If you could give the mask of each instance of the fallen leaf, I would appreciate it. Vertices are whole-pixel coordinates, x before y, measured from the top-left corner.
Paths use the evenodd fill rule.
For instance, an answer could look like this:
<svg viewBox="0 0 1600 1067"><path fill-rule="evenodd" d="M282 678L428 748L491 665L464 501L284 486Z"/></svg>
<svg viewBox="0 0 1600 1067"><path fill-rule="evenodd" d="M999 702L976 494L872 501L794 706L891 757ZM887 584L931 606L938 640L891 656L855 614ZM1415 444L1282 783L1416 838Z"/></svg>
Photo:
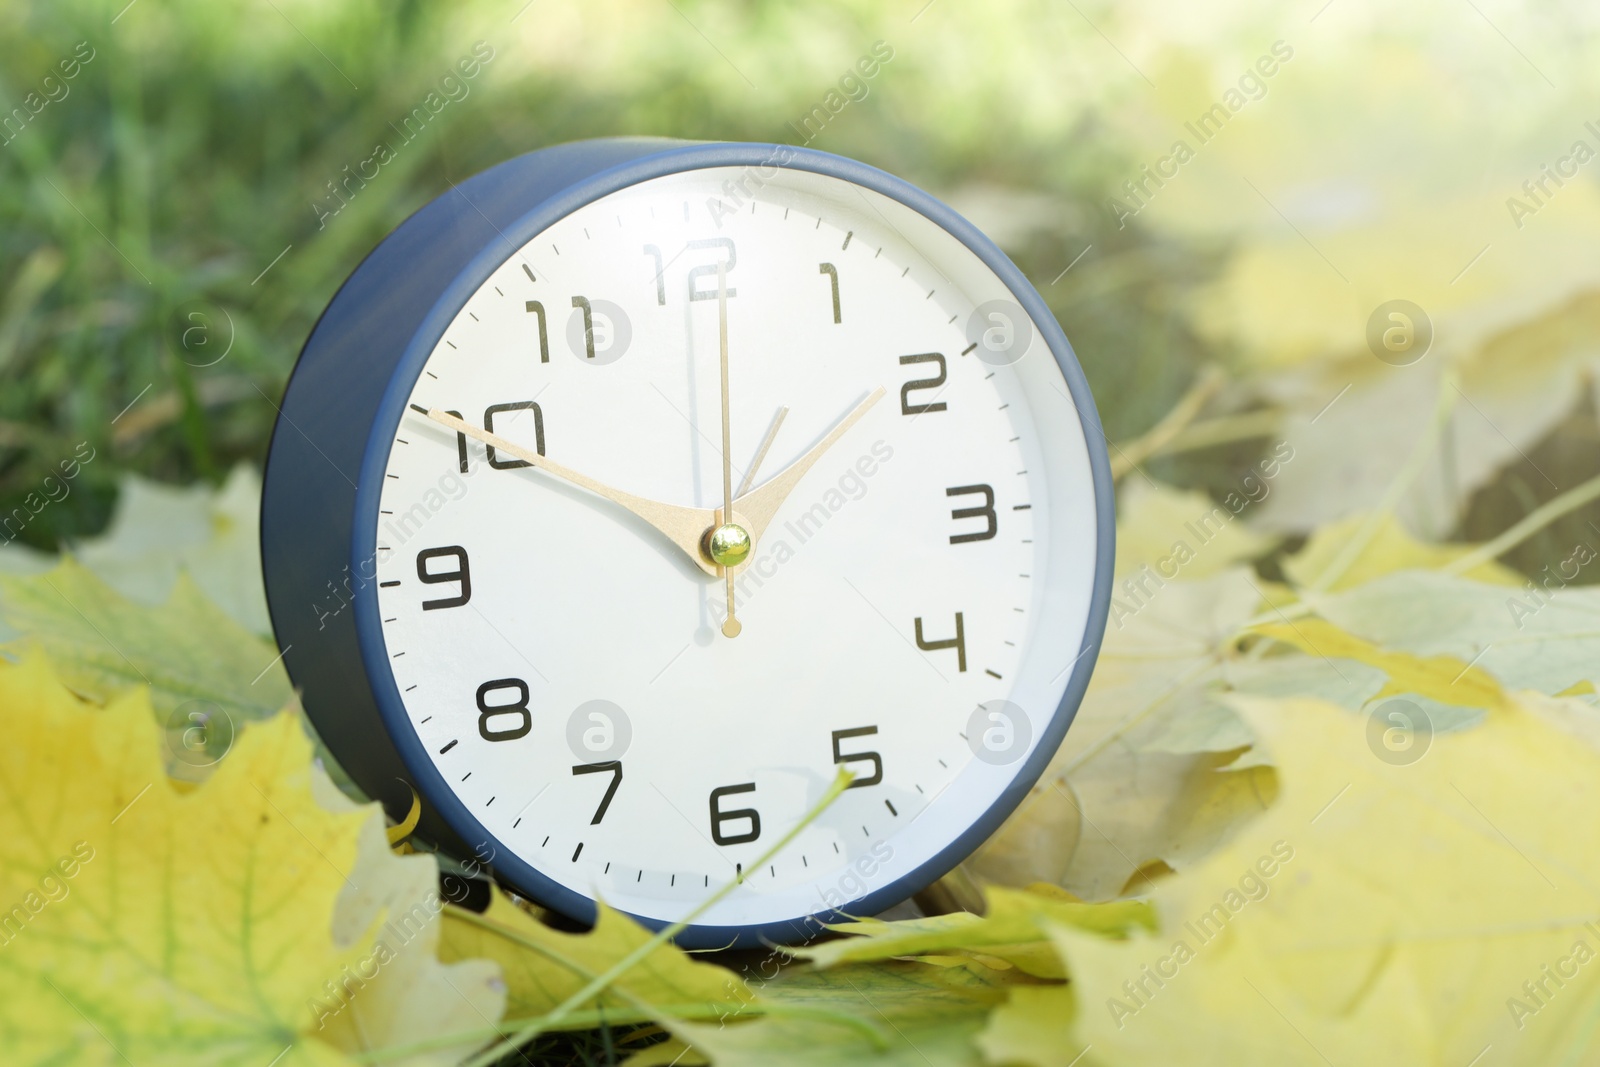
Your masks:
<svg viewBox="0 0 1600 1067"><path fill-rule="evenodd" d="M0 868L5 996L0 997L0 1020L9 1059L20 1062L211 1064L351 1064L347 1054L399 1046L498 1019L503 1001L493 966L482 961L442 967L431 953L441 906L432 892L432 859L394 857L385 846L381 811L336 800L332 811L314 796L334 800L334 788L311 763L311 747L290 715L251 725L205 784L179 792L163 773L160 736L143 690L133 690L100 709L81 703L37 656L19 665L0 664L0 705L6 713L10 742L0 750L0 794L4 798ZM392 1057L391 1062L444 1067L480 1043L466 1040L432 1053Z"/></svg>
<svg viewBox="0 0 1600 1067"><path fill-rule="evenodd" d="M496 890L488 910L481 915L455 907L446 910L440 958L446 961L484 959L497 961L505 978L508 1020L524 1021L552 1011L595 977L654 936L636 922L601 904L595 929L586 933L564 933L540 922ZM738 1013L751 996L743 981L727 969L696 960L670 944L663 944L618 978L594 1003L578 1006L580 1010L612 1009L614 1017L652 1017L651 1008L677 1017L716 1018ZM593 1020L575 1024L577 1028L593 1028Z"/></svg>
<svg viewBox="0 0 1600 1067"><path fill-rule="evenodd" d="M1592 1022L1600 1001L1600 930L1593 904L1600 881L1600 856L1574 844L1600 835L1600 750L1512 700L1500 703L1477 728L1436 736L1421 758L1400 765L1377 757L1364 718L1315 701L1236 700L1241 713L1272 753L1283 783L1277 804L1194 871L1160 883L1153 895L1162 932L1117 943L1062 926L1052 931L1074 981L1048 994L1054 1007L1075 1014L1069 1033L1102 1064L1183 1062L1195 1064L1468 1063L1492 1046L1495 1063L1590 1063L1600 1047ZM996 1013L982 1043L1025 1064L1061 1062L1039 1045L1038 993Z"/></svg>

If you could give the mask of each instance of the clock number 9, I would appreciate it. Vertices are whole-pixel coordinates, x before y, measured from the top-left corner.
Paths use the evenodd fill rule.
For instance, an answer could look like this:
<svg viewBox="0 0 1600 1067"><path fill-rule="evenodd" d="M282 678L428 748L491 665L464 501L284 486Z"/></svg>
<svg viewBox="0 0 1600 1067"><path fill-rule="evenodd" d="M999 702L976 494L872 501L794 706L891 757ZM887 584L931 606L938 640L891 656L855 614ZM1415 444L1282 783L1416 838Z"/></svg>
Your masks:
<svg viewBox="0 0 1600 1067"><path fill-rule="evenodd" d="M478 727L480 735L486 740L494 742L512 740L525 736L531 731L531 714L527 706L530 694L527 683L521 679L508 678L485 682L477 688L476 702L480 715ZM519 697L514 703L488 704L485 699L492 691L513 688L519 692ZM507 729L490 729L491 719L502 719L507 716L515 716L519 722Z"/></svg>
<svg viewBox="0 0 1600 1067"><path fill-rule="evenodd" d="M729 845L751 842L759 839L761 824L758 812L752 808L742 808L725 811L720 808L720 800L725 796L754 792L756 787L753 782L736 785L719 787L712 790L709 797L712 837L717 845ZM724 823L735 819L747 819L750 827L745 833L725 834L722 828Z"/></svg>
<svg viewBox="0 0 1600 1067"><path fill-rule="evenodd" d="M419 580L426 584L459 583L460 595L425 601L421 604L424 611L461 606L469 602L471 595L471 582L467 551L461 546L449 546L427 549L418 553L416 565ZM457 560L455 569L448 571L430 571L427 561L452 556Z"/></svg>
<svg viewBox="0 0 1600 1067"><path fill-rule="evenodd" d="M858 728L832 731L832 744L834 764L843 764L864 761L870 761L874 768L871 776L857 777L848 788L866 787L878 784L883 780L883 769L881 756L875 751L855 753L844 753L841 749L841 742L849 738L873 735L879 733L876 725Z"/></svg>

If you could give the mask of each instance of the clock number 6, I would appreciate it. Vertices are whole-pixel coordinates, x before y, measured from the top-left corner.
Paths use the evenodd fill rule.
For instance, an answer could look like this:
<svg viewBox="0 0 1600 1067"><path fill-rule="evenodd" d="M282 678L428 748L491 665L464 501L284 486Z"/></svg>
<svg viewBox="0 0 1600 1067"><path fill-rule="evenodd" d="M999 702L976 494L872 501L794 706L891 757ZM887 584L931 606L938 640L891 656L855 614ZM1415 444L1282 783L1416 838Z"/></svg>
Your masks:
<svg viewBox="0 0 1600 1067"><path fill-rule="evenodd" d="M610 773L614 776L606 789L600 803L591 820L591 826L600 824L623 778L623 769L620 761L607 761L596 763L572 766L573 776L598 773Z"/></svg>
<svg viewBox="0 0 1600 1067"><path fill-rule="evenodd" d="M879 733L876 726L831 731L834 764L843 764L861 761L870 761L874 768L872 774L866 777L857 777L848 788L868 787L882 782L883 772L881 756L875 751L855 753L845 753L841 751L841 741L849 738L873 735Z"/></svg>
<svg viewBox="0 0 1600 1067"><path fill-rule="evenodd" d="M527 706L529 698L529 689L525 681L515 678L506 678L483 683L478 687L476 701L480 716L478 727L480 735L486 740L494 742L513 740L527 735L531 729L531 714ZM519 697L514 703L488 704L485 699L492 691L513 688L519 692ZM502 719L507 716L517 716L518 723L507 729L490 729L491 719Z"/></svg>
<svg viewBox="0 0 1600 1067"><path fill-rule="evenodd" d="M719 845L730 845L755 841L759 838L761 825L758 812L752 808L743 808L723 811L718 803L725 796L754 792L756 788L755 783L745 783L738 785L719 787L712 790L709 799L712 835L714 842ZM747 832L735 834L723 834L723 822L745 818L750 824Z"/></svg>
<svg viewBox="0 0 1600 1067"><path fill-rule="evenodd" d="M426 549L418 553L416 565L419 580L426 584L458 583L460 591L456 596L424 601L421 608L425 611L466 605L471 597L471 582L467 551L461 546L448 546L439 548ZM455 569L447 571L430 571L427 564L430 560L452 556L457 560Z"/></svg>

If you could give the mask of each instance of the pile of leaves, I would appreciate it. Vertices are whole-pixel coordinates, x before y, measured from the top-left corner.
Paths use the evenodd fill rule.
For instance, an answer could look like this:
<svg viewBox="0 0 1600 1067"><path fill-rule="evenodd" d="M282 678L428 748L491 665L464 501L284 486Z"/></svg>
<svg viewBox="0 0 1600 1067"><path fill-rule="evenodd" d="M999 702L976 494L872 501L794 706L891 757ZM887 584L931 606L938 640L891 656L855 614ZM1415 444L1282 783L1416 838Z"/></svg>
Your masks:
<svg viewBox="0 0 1600 1067"><path fill-rule="evenodd" d="M495 5L292 4L257 19L185 0L107 15L88 2L0 11L10 94L85 38L101 57L12 144L1 176L0 511L34 515L0 568L0 1050L18 1063L833 1065L1566 1064L1600 1063L1600 597L1599 206L1592 4L1545 0L1522 9L1238 3L891 5L835 0L824 11L709 1L644 10L613 0L512 18ZM964 866L972 911L854 922L815 942L761 953L689 955L611 911L587 934L559 930L528 903L468 883L350 791L301 716L269 635L255 542L258 477L234 458L259 456L297 340L360 252L448 182L537 143L615 132L780 140L878 37L897 57L814 141L933 187L997 238L1040 287L1077 346L1102 409L1119 489L1116 588L1091 688L1056 760L1015 814ZM325 228L310 200L480 36L498 55L473 94ZM213 365L175 340L177 313L197 303L237 324L233 354ZM1415 350L1383 347L1393 301L1405 301ZM1222 106L1230 117L1202 141L1186 125ZM129 468L208 485L180 488L120 474Z"/></svg>
<svg viewBox="0 0 1600 1067"><path fill-rule="evenodd" d="M1209 498L1133 480L1123 498L1119 573L1136 580L1120 591L1090 692L1055 765L1017 814L967 866L984 891L982 912L859 922L813 943L759 954L690 956L610 910L591 933L564 932L498 889L484 911L381 816L336 789L263 628L259 589L237 584L254 566L254 474L241 467L218 492L127 481L111 531L59 561L14 549L0 553L0 614L11 628L0 701L10 740L0 751L0 1033L16 1062L406 1064L620 1062L635 1064L1018 1064L1307 1063L1585 1063L1600 1051L1600 918L1594 903L1600 880L1600 719L1593 705L1600 590L1561 589L1536 610L1520 579L1471 546L1419 543L1386 516L1347 522L1280 556L1284 582L1268 581L1244 561L1267 550L1266 536L1228 524L1174 580L1136 581L1178 522L1212 514Z"/></svg>

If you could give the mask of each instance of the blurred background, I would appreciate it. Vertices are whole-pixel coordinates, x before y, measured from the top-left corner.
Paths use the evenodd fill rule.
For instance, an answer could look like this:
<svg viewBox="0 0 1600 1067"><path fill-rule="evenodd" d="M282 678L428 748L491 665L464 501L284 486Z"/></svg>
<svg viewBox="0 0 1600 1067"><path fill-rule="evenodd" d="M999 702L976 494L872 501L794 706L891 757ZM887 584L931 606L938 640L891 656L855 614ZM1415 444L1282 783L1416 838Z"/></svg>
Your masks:
<svg viewBox="0 0 1600 1067"><path fill-rule="evenodd" d="M1594 4L1465 0L1398 5L1359 0L1121 0L768 3L475 0L454 4L360 0L56 0L0 7L0 525L0 544L51 551L104 530L129 472L167 484L221 486L235 465L261 463L285 381L315 317L354 266L398 222L454 182L515 154L575 138L625 134L798 143L864 160L931 190L989 232L1041 290L1074 344L1094 389L1124 488L1178 485L1222 498L1277 440L1291 441L1296 458L1248 518L1263 539L1262 575L1317 528L1379 509L1426 541L1486 540L1596 473L1595 371L1600 322L1600 106ZM1593 503L1570 512L1501 558L1530 577L1600 538ZM893 54L873 79L851 78L854 63L877 47Z"/></svg>

